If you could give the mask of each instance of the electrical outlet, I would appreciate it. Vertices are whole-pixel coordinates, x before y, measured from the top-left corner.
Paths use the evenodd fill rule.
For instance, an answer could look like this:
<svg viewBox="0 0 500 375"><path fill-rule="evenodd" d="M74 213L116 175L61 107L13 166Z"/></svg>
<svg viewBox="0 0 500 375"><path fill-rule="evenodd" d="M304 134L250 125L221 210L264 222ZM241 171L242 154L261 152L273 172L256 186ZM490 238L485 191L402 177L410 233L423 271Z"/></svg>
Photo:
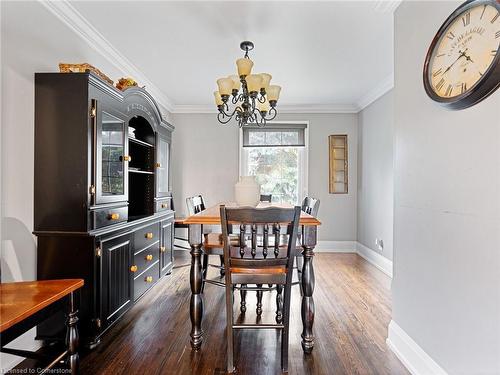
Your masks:
<svg viewBox="0 0 500 375"><path fill-rule="evenodd" d="M383 245L383 240L378 238L375 239L375 244L378 250L383 251L384 243Z"/></svg>

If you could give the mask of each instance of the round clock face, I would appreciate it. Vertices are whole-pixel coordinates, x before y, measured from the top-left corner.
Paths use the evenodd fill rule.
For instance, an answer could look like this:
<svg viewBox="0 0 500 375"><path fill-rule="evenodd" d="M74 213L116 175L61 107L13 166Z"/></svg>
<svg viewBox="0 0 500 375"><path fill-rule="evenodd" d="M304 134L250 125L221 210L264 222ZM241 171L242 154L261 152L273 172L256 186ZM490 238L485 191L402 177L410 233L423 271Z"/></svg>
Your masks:
<svg viewBox="0 0 500 375"><path fill-rule="evenodd" d="M482 93L471 94L478 91L483 82L489 81L487 86L498 87L499 79L498 70L500 35L500 6L495 0L483 1L476 0L467 2L454 12L441 28L435 38L428 53L424 70L424 82L426 90L430 97L438 102L451 104L449 107L464 108L479 101L478 96L488 96L492 92L490 87ZM465 97L472 95L469 99Z"/></svg>

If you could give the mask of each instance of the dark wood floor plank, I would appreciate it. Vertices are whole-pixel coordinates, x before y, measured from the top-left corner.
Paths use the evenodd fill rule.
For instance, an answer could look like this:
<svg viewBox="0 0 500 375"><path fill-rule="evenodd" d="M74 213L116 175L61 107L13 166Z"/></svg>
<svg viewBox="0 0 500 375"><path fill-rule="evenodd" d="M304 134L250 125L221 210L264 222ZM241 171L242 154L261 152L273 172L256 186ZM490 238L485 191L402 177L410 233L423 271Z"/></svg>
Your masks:
<svg viewBox="0 0 500 375"><path fill-rule="evenodd" d="M300 343L301 324L300 309L300 296L298 287L293 287L290 326L289 374L403 374L409 374L386 345L387 327L391 318L390 279L356 254L330 254L320 253L315 256L316 285L315 294L316 316L314 331L317 340L312 355L304 355ZM190 324L189 315L189 267L174 268L172 275L160 282L135 305L116 326L107 333L98 348L83 355L81 369L83 374L156 374L161 375L178 374L223 374L225 369L225 316L224 289L207 284L204 295L205 309L203 324L205 339L200 352L192 352L189 341ZM235 337L235 357L239 374L280 374L280 340L278 332L263 330L246 330L238 332ZM264 293L262 321L274 322L275 306L275 293ZM256 302L255 293L247 292L247 314L236 317L247 322L255 322L257 318L255 311ZM176 264L183 264L190 260L186 252L176 251ZM239 293L235 297L235 312L239 312ZM209 277L217 277L218 269L209 272Z"/></svg>

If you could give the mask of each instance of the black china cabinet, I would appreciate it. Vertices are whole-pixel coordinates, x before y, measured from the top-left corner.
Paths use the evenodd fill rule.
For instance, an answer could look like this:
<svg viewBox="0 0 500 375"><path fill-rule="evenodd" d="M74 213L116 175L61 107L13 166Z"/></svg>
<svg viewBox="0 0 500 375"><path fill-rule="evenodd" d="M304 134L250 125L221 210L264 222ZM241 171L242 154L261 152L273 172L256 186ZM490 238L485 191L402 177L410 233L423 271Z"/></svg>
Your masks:
<svg viewBox="0 0 500 375"><path fill-rule="evenodd" d="M122 92L109 85L92 73L36 73L35 78L35 137L34 232L37 237L37 279L83 278L85 283L81 293L79 329L84 343L91 347L97 344L101 335L163 276L171 272L173 260L173 208L170 189L170 155L173 126L164 121L154 99L142 88L133 87ZM61 338L64 333L64 319L56 315L37 327L37 336L41 339Z"/></svg>

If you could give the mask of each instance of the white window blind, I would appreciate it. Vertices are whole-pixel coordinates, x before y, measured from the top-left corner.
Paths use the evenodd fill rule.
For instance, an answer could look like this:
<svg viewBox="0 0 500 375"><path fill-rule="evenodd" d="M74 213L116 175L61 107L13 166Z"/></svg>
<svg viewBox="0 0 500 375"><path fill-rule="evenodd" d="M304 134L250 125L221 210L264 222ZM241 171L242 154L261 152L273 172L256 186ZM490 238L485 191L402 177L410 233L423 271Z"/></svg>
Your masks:
<svg viewBox="0 0 500 375"><path fill-rule="evenodd" d="M243 128L243 147L277 147L282 146L305 147L305 134L306 124L273 124L271 125L265 125L264 127L250 126Z"/></svg>

